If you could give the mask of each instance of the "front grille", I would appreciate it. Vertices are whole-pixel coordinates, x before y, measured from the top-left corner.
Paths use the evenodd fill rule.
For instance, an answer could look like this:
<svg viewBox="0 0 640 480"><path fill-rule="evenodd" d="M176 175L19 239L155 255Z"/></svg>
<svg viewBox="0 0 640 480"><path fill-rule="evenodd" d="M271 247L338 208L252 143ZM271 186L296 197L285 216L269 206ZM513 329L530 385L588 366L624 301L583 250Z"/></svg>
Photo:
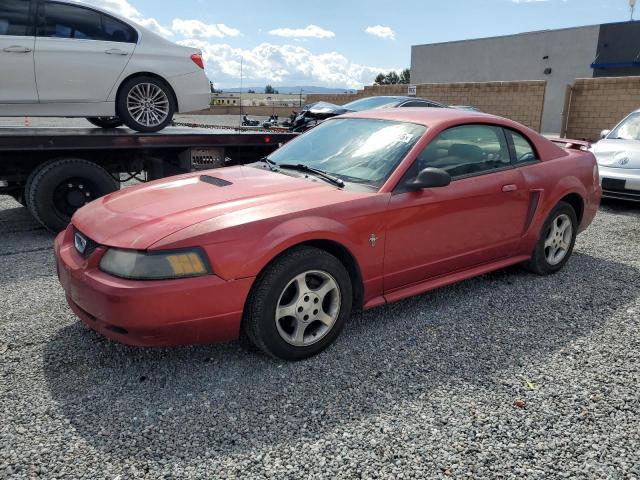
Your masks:
<svg viewBox="0 0 640 480"><path fill-rule="evenodd" d="M74 227L73 231L74 237L74 242L76 250L83 258L87 258L91 256L100 245L82 233ZM80 235L86 241L86 245L84 251L80 251L76 242L76 235Z"/></svg>

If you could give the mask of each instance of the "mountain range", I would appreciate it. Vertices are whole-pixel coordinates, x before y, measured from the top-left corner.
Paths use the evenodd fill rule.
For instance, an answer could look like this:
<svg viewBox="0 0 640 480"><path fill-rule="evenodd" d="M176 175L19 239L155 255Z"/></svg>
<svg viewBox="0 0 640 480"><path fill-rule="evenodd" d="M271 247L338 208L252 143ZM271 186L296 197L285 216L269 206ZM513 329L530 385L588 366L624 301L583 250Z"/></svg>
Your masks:
<svg viewBox="0 0 640 480"><path fill-rule="evenodd" d="M299 94L301 89L304 94L315 93L329 94L334 93L355 93L357 90L346 88L334 88L315 86L278 86L274 85L273 88L281 94ZM247 93L248 90L252 90L258 93L264 92L264 87L243 87L242 89L238 88L228 88L220 89L224 92L231 93Z"/></svg>

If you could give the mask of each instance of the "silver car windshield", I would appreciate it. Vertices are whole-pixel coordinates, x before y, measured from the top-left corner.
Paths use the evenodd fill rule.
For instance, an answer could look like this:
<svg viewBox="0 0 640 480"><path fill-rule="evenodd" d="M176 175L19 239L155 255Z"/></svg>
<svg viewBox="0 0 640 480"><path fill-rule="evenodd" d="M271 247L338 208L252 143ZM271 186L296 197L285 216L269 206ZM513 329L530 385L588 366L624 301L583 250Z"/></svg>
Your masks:
<svg viewBox="0 0 640 480"><path fill-rule="evenodd" d="M640 112L637 112L630 115L613 130L607 137L609 139L640 140Z"/></svg>
<svg viewBox="0 0 640 480"><path fill-rule="evenodd" d="M286 144L267 158L278 165L302 165L323 171L348 182L365 184L375 188L381 187L402 160L426 131L426 126L409 123L370 119L345 118L326 121L298 138Z"/></svg>

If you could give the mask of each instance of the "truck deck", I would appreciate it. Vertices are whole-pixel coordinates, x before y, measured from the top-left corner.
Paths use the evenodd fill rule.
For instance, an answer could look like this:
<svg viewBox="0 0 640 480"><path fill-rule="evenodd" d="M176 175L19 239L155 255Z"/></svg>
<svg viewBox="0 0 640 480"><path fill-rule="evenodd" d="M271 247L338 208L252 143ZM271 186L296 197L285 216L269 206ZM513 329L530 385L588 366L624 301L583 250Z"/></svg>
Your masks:
<svg viewBox="0 0 640 480"><path fill-rule="evenodd" d="M26 207L40 223L51 230L60 230L66 226L74 212L85 204L120 188L120 184L133 178L143 181L152 180L181 173L253 162L267 155L297 135L292 133L276 132L228 127L197 127L173 126L156 133L140 133L123 127L112 129L52 127L0 127L0 194L9 194Z"/></svg>

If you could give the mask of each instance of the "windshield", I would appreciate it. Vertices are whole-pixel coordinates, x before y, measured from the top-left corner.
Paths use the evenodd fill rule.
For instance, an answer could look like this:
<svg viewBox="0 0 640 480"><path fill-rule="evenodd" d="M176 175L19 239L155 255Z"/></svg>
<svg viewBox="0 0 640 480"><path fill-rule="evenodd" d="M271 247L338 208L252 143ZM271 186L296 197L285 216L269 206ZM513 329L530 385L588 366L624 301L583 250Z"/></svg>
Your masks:
<svg viewBox="0 0 640 480"><path fill-rule="evenodd" d="M360 183L377 188L381 187L396 167L425 132L427 127L415 124L373 119L341 118L325 122L285 145L268 157L273 162L280 164L299 164L324 171L347 182Z"/></svg>
<svg viewBox="0 0 640 480"><path fill-rule="evenodd" d="M393 97L372 97L368 98L365 98L353 101L343 106L343 108L356 112L374 109L389 108L393 107L400 102L401 98Z"/></svg>
<svg viewBox="0 0 640 480"><path fill-rule="evenodd" d="M607 139L640 140L640 112L636 113L633 113L624 120L608 135Z"/></svg>

